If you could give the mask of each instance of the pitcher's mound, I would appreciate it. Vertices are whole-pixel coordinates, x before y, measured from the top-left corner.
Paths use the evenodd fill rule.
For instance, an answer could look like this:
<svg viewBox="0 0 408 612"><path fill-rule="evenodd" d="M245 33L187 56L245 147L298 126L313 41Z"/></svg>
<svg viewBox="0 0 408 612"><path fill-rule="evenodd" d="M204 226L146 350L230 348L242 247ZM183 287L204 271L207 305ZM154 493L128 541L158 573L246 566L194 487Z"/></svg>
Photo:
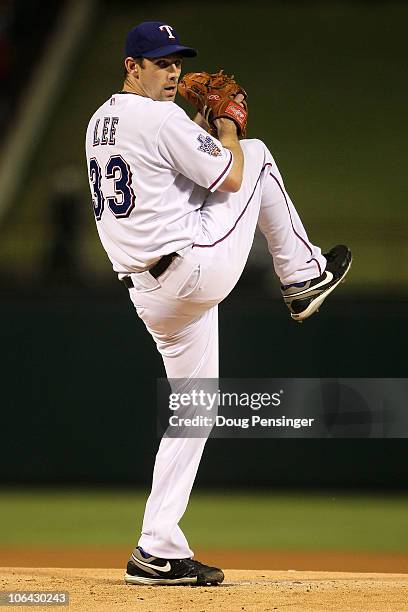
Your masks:
<svg viewBox="0 0 408 612"><path fill-rule="evenodd" d="M60 610L104 611L109 612L130 609L150 611L201 611L222 610L227 612L287 610L293 611L325 611L334 610L371 611L400 611L406 608L408 600L408 574L382 574L299 571L225 570L225 583L217 587L155 586L143 586L125 585L123 581L123 571L115 569L19 568L0 568L0 595L4 596L5 591L33 592L46 591L69 591L69 608L59 606ZM19 606L19 610L50 610L51 606L36 606L28 608Z"/></svg>

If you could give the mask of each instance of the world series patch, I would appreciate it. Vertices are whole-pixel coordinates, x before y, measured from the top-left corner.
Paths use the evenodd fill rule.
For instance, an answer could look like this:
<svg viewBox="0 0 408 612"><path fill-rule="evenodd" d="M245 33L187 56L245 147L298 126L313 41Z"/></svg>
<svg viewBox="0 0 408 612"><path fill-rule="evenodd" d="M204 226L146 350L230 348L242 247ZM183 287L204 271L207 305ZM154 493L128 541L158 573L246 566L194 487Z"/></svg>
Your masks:
<svg viewBox="0 0 408 612"><path fill-rule="evenodd" d="M213 156L219 156L223 154L220 149L210 136L205 136L201 133L197 138L200 143L198 150Z"/></svg>

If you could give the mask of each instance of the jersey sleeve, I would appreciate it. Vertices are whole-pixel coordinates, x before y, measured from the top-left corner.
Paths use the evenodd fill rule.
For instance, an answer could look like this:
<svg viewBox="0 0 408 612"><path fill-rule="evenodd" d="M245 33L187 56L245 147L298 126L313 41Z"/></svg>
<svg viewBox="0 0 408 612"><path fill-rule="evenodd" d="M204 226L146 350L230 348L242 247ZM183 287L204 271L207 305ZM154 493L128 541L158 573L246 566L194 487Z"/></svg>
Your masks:
<svg viewBox="0 0 408 612"><path fill-rule="evenodd" d="M166 117L162 123L158 133L157 142L158 151L163 162L199 185L212 191L216 191L226 178L231 170L233 163L233 157L232 152L223 147L221 143L192 121L181 108L177 107L175 111Z"/></svg>

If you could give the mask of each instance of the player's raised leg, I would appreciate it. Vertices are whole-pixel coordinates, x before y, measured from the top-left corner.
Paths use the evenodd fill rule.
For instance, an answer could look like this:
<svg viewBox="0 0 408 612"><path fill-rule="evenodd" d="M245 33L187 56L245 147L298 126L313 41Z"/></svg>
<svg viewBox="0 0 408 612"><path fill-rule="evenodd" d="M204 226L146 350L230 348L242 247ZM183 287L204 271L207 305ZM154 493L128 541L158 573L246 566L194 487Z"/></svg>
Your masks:
<svg viewBox="0 0 408 612"><path fill-rule="evenodd" d="M253 240L257 222L266 239L276 273L280 280L283 297L294 319L300 321L314 313L322 302L344 278L351 264L351 254L347 247L337 246L326 255L322 254L321 249L310 241L299 215L285 188L281 175L271 154L261 140L242 140L241 144L245 159L245 175L240 192L226 194L217 192L209 196L202 211L203 227L203 236L194 247L203 250L203 257L216 259L220 266L229 266L229 291L234 287L245 266Z"/></svg>
<svg viewBox="0 0 408 612"><path fill-rule="evenodd" d="M264 177L262 201L259 218L259 226L267 241L269 250L273 258L275 270L280 279L283 298L294 320L301 322L317 311L322 302L344 279L351 265L352 258L350 250L345 245L338 245L322 255L320 249L311 243L293 203L286 190L281 176L273 158Z"/></svg>

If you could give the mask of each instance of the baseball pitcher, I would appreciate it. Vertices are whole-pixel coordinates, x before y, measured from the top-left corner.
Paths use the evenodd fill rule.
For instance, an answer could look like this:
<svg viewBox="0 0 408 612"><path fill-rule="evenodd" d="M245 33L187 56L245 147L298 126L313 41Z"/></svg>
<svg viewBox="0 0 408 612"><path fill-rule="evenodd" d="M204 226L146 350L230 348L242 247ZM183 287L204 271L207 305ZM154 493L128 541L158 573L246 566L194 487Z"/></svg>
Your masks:
<svg viewBox="0 0 408 612"><path fill-rule="evenodd" d="M266 239L274 269L280 280L283 298L293 319L302 322L315 312L323 301L345 277L351 265L351 253L346 246L338 245L325 254L309 240L300 218L286 190L278 168L268 148L259 139L246 139L248 108L246 91L225 73L188 73L180 80L183 58L197 56L196 50L181 44L176 30L169 24L151 21L139 24L128 33L125 45L125 79L121 91L112 94L90 119L86 136L86 150L89 182L98 234L115 272L127 288L137 313L152 336L162 357L168 379L218 378L218 305L233 289L244 269L258 224ZM151 493L147 501L141 535L127 565L125 581L132 584L219 584L224 578L222 570L196 561L179 523L186 509L206 440L202 438L162 438L156 457ZM177 91L188 100L198 112L193 122L175 102Z"/></svg>

